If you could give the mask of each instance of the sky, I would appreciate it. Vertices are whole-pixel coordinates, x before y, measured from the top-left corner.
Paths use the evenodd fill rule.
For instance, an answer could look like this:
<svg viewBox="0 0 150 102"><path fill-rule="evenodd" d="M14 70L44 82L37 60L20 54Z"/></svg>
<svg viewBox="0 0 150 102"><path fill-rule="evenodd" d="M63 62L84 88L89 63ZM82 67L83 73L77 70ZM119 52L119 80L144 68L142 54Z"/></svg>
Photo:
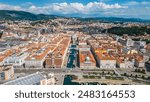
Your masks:
<svg viewBox="0 0 150 102"><path fill-rule="evenodd" d="M131 18L135 18L150 19L150 0L0 0L0 10L12 10L25 11L37 14L46 14L61 15L65 16L82 17L118 17Z"/></svg>

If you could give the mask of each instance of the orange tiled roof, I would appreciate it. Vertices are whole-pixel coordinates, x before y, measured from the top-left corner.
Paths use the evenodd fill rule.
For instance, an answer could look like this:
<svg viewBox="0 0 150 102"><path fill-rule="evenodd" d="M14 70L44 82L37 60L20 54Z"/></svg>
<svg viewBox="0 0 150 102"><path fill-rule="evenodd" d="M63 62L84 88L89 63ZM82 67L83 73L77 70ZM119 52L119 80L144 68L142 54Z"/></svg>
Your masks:
<svg viewBox="0 0 150 102"><path fill-rule="evenodd" d="M80 63L81 63L85 62L87 57L89 57L91 62L96 63L96 62L91 52L89 51L80 51L79 54Z"/></svg>
<svg viewBox="0 0 150 102"><path fill-rule="evenodd" d="M14 50L13 49L11 50L7 50L4 54L0 54L0 62L1 62L6 58L11 55L12 55Z"/></svg>
<svg viewBox="0 0 150 102"><path fill-rule="evenodd" d="M115 60L115 57L111 55L110 55L107 53L96 52L96 54L100 60Z"/></svg>

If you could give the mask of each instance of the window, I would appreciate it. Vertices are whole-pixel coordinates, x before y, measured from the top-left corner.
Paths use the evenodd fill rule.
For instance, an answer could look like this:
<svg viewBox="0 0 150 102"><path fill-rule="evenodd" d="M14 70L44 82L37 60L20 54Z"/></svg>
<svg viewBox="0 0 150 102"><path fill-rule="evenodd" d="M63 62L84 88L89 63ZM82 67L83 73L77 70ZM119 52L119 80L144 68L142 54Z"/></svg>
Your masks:
<svg viewBox="0 0 150 102"><path fill-rule="evenodd" d="M19 61L16 61L16 63L19 63Z"/></svg>
<svg viewBox="0 0 150 102"><path fill-rule="evenodd" d="M5 74L6 73L2 72L0 74L0 80L5 80Z"/></svg>

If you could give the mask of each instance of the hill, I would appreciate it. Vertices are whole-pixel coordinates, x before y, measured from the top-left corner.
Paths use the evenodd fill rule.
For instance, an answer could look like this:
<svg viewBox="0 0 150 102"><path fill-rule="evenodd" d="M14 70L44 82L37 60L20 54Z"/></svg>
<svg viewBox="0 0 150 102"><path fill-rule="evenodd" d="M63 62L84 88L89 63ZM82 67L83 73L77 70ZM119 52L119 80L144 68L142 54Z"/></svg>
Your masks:
<svg viewBox="0 0 150 102"><path fill-rule="evenodd" d="M0 10L0 20L5 20L3 19L8 20L41 20L46 19L44 20L50 19L54 19L58 17L59 16L51 15L39 14L35 14L23 11L19 11L7 10Z"/></svg>

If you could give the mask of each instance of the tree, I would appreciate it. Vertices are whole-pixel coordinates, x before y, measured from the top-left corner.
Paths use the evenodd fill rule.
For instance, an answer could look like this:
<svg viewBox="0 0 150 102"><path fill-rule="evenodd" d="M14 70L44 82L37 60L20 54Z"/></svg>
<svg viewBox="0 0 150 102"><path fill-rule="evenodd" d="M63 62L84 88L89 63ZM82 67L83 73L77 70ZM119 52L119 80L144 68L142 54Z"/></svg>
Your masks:
<svg viewBox="0 0 150 102"><path fill-rule="evenodd" d="M103 70L102 72L102 76L105 74Z"/></svg>
<svg viewBox="0 0 150 102"><path fill-rule="evenodd" d="M124 76L127 76L127 73L124 73Z"/></svg>
<svg viewBox="0 0 150 102"><path fill-rule="evenodd" d="M137 68L136 70L135 68L135 72L138 72Z"/></svg>
<svg viewBox="0 0 150 102"><path fill-rule="evenodd" d="M143 74L141 78L144 79L145 79L145 76Z"/></svg>
<svg viewBox="0 0 150 102"><path fill-rule="evenodd" d="M150 34L150 28L144 27L140 27L134 26L136 27L113 27L109 29L108 28L108 33L116 34L122 36L124 34L132 35L136 35L145 34L145 32L148 34ZM102 31L105 32L105 31L106 30Z"/></svg>
<svg viewBox="0 0 150 102"><path fill-rule="evenodd" d="M117 73L113 72L113 76L114 75Z"/></svg>
<svg viewBox="0 0 150 102"><path fill-rule="evenodd" d="M145 70L143 68L141 72L145 74Z"/></svg>
<svg viewBox="0 0 150 102"><path fill-rule="evenodd" d="M136 78L139 76L135 75L135 79Z"/></svg>
<svg viewBox="0 0 150 102"><path fill-rule="evenodd" d="M136 71L140 73L142 71L140 69L136 69L138 70Z"/></svg>

